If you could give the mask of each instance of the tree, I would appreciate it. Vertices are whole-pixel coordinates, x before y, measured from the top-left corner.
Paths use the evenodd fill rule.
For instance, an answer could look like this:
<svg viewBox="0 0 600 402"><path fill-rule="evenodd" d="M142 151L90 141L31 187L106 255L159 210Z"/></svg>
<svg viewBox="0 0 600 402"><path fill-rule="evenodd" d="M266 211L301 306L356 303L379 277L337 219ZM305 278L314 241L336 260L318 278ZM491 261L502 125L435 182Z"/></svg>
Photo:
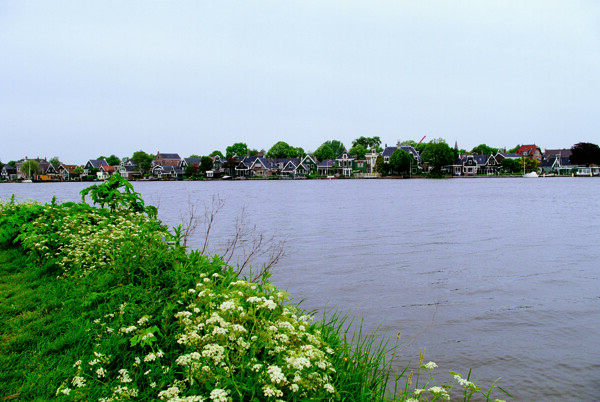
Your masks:
<svg viewBox="0 0 600 402"><path fill-rule="evenodd" d="M412 140L406 140L399 143L400 146L411 146L416 149L416 148L418 144L416 141Z"/></svg>
<svg viewBox="0 0 600 402"><path fill-rule="evenodd" d="M525 168L524 171L529 172L536 172L540 169L539 168L540 161L536 160L532 158L521 158L520 163L521 169L525 164Z"/></svg>
<svg viewBox="0 0 600 402"><path fill-rule="evenodd" d="M384 164L383 157L380 155L378 155L375 162L374 171L383 175L387 174L386 173L386 170Z"/></svg>
<svg viewBox="0 0 600 402"><path fill-rule="evenodd" d="M353 147L360 145L368 149L372 149L374 148L380 151L381 140L380 137L376 136L372 137L367 137L361 136L353 141L352 143Z"/></svg>
<svg viewBox="0 0 600 402"><path fill-rule="evenodd" d="M497 153L499 149L491 147L490 147L485 144L480 144L472 149L471 153L476 153L480 155L493 155Z"/></svg>
<svg viewBox="0 0 600 402"><path fill-rule="evenodd" d="M417 152L421 155L425 150L427 147L429 143L419 143L414 147Z"/></svg>
<svg viewBox="0 0 600 402"><path fill-rule="evenodd" d="M192 177L196 175L198 171L198 166L194 165L196 164L189 163L191 164L187 164L184 170L184 173L187 178Z"/></svg>
<svg viewBox="0 0 600 402"><path fill-rule="evenodd" d="M292 158L301 157L305 154L303 148L299 147L293 147L283 141L280 141L273 145L265 155L269 158Z"/></svg>
<svg viewBox="0 0 600 402"><path fill-rule="evenodd" d="M516 153L521 146L522 145L517 144L514 148L507 150L507 153Z"/></svg>
<svg viewBox="0 0 600 402"><path fill-rule="evenodd" d="M196 154L193 154L188 157L190 158L200 158L200 156Z"/></svg>
<svg viewBox="0 0 600 402"><path fill-rule="evenodd" d="M58 156L54 156L54 157L50 159L49 163L54 165L59 164L59 165L62 164L62 163L59 158Z"/></svg>
<svg viewBox="0 0 600 402"><path fill-rule="evenodd" d="M226 158L226 160L223 164L223 169L228 173L226 174L232 175L235 173L235 169L239 161L238 161L236 157L231 156Z"/></svg>
<svg viewBox="0 0 600 402"><path fill-rule="evenodd" d="M283 141L279 141L270 148L266 155L269 158L288 158L291 150L292 148L290 145Z"/></svg>
<svg viewBox="0 0 600 402"><path fill-rule="evenodd" d="M423 161L428 163L432 167L431 176L436 177L442 177L442 168L453 163L453 151L447 143L442 139L437 139L429 142L426 147L421 156Z"/></svg>
<svg viewBox="0 0 600 402"><path fill-rule="evenodd" d="M81 175L84 171L83 167L81 166L76 166L73 171L76 174Z"/></svg>
<svg viewBox="0 0 600 402"><path fill-rule="evenodd" d="M231 157L236 156L239 158L241 158L245 157L248 153L248 148L246 143L243 143L239 142L227 147L226 150L226 156L227 158Z"/></svg>
<svg viewBox="0 0 600 402"><path fill-rule="evenodd" d="M291 150L289 158L301 158L306 155L306 154L303 148L301 147L292 147Z"/></svg>
<svg viewBox="0 0 600 402"><path fill-rule="evenodd" d="M366 158L366 154L368 151L368 149L362 145L361 144L357 144L350 149L349 152L350 155L355 155L357 159L364 159Z"/></svg>
<svg viewBox="0 0 600 402"><path fill-rule="evenodd" d="M198 169L201 173L206 173L206 171L208 171L212 169L213 165L213 161L211 157L207 156L202 156L204 157L201 157L200 165Z"/></svg>
<svg viewBox="0 0 600 402"><path fill-rule="evenodd" d="M13 160L10 161L6 164L10 166L12 166L10 167L16 168L16 164L17 162Z"/></svg>
<svg viewBox="0 0 600 402"><path fill-rule="evenodd" d="M111 166L116 166L120 164L121 162L121 161L118 157L113 154L108 157L109 158L104 158L110 167Z"/></svg>
<svg viewBox="0 0 600 402"><path fill-rule="evenodd" d="M39 172L38 162L36 160L28 159L22 163L21 167L21 171L26 177L30 179L36 174Z"/></svg>
<svg viewBox="0 0 600 402"><path fill-rule="evenodd" d="M224 156L222 152L218 150L216 150L214 151L208 155L212 157L213 157L217 155L218 155L222 158L224 158Z"/></svg>
<svg viewBox="0 0 600 402"><path fill-rule="evenodd" d="M153 161L155 156L150 154L145 153L145 152L141 150L135 152L131 158L131 160L136 167L142 172L144 173L148 172L151 167Z"/></svg>
<svg viewBox="0 0 600 402"><path fill-rule="evenodd" d="M314 156L320 161L332 159L336 156L333 151L331 147L326 143L321 144L314 153Z"/></svg>
<svg viewBox="0 0 600 402"><path fill-rule="evenodd" d="M591 164L600 164L600 148L597 144L581 142L576 144L571 148L571 152L570 161L572 164L585 165L589 166Z"/></svg>
<svg viewBox="0 0 600 402"><path fill-rule="evenodd" d="M320 145L314 153L315 157L319 160L324 160L333 159L344 152L345 148L344 144L338 140L329 140Z"/></svg>
<svg viewBox="0 0 600 402"><path fill-rule="evenodd" d="M389 162L391 169L399 173L405 173L410 171L413 158L409 153L401 149L397 149L391 156Z"/></svg>
<svg viewBox="0 0 600 402"><path fill-rule="evenodd" d="M501 163L503 171L510 173L517 173L522 172L523 168L522 164L519 160L508 158L504 158Z"/></svg>

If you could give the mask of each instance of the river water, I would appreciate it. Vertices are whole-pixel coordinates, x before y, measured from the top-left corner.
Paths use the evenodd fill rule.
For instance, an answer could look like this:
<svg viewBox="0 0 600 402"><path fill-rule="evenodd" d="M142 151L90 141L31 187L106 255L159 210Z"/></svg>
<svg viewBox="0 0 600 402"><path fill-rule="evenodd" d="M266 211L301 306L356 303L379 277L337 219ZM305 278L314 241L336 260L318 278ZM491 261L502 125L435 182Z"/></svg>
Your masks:
<svg viewBox="0 0 600 402"><path fill-rule="evenodd" d="M285 241L285 255L273 271L272 282L286 291L307 310L334 308L364 321L363 325L368 331L380 326L394 341L399 330L402 336L394 367L399 368L418 358L419 350L426 347L425 361L436 361L440 373L452 370L466 374L470 368L483 387L502 377L499 383L519 400L597 400L600 393L600 301L599 260L600 207L598 178L481 178L438 180L349 180L204 182L138 182L133 184L148 203L159 207L159 217L170 226L183 222L191 204L197 206L196 216L203 216L205 205L209 210L214 196L225 202L212 228L211 247L218 252L225 238L230 237L243 209L248 224L256 225L256 231ZM35 184L0 184L0 199L15 194L19 198L49 202L54 194L59 201L76 200L85 183ZM202 227L189 241L192 248L203 245Z"/></svg>

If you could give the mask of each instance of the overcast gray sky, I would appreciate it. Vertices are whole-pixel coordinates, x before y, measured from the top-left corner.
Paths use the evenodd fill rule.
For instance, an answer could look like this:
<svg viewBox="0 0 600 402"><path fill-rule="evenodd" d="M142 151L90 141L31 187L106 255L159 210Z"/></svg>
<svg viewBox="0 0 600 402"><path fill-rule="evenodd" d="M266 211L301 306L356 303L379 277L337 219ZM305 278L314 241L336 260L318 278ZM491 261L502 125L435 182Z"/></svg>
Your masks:
<svg viewBox="0 0 600 402"><path fill-rule="evenodd" d="M339 139L349 148L353 138L378 135L384 142L441 138L468 150L481 143L500 148L533 143L543 148L568 148L581 141L600 144L600 1L532 0L296 1L197 1L78 1L0 0L0 160L6 162L24 157L60 157L64 163L81 163L101 155L131 156L135 151L179 153L182 157L222 150L236 142L245 142L252 148L268 150L278 140L313 152L324 140Z"/></svg>

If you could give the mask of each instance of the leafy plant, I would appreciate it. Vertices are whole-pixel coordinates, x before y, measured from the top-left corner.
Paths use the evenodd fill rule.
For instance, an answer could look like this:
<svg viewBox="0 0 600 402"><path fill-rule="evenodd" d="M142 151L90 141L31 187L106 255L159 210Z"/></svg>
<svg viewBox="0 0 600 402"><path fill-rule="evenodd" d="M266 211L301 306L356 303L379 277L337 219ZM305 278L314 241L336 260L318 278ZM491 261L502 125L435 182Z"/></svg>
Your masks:
<svg viewBox="0 0 600 402"><path fill-rule="evenodd" d="M117 174L113 174L109 180L99 185L93 185L84 189L80 192L83 202L88 194L94 203L100 205L102 208L107 207L114 211L120 208L130 209L135 212L155 212L152 210L145 208L144 202L139 193L135 192L132 185L128 180ZM123 191L119 190L123 187Z"/></svg>

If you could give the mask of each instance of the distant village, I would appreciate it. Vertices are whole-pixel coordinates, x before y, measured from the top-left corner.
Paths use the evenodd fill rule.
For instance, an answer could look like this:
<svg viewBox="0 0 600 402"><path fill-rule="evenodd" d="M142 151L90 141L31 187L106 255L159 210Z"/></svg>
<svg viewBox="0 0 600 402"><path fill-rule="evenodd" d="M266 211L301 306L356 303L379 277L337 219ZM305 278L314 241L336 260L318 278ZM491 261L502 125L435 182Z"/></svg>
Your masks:
<svg viewBox="0 0 600 402"><path fill-rule="evenodd" d="M244 145L245 155L231 154L226 157L219 150L208 156L201 157L194 155L186 158L177 153L165 153L147 154L142 151L136 152L132 158L119 159L113 155L109 158L91 159L82 165L64 163L55 158L24 158L1 165L0 180L6 182L91 181L108 179L114 173L131 180L220 180L262 178L306 179L311 178L378 178L387 176L406 177L428 175L437 169L442 176L464 177L532 174L548 176L600 176L598 164L572 157L574 149L542 149L534 144L519 146L510 151L500 150L486 154L491 149L482 144L483 148L467 153L443 144L451 153L444 148L439 155L431 155L433 148L414 143L410 145L378 146L379 137L374 137L377 141L366 141L360 149L356 144L349 151L345 149L332 158L320 151L322 146L313 154L304 154L300 147L296 157L273 157L273 148L268 152L249 151L242 142L233 145ZM276 156L289 156L295 148L288 146ZM596 149L596 145L583 143ZM232 153L228 146L228 154Z"/></svg>

